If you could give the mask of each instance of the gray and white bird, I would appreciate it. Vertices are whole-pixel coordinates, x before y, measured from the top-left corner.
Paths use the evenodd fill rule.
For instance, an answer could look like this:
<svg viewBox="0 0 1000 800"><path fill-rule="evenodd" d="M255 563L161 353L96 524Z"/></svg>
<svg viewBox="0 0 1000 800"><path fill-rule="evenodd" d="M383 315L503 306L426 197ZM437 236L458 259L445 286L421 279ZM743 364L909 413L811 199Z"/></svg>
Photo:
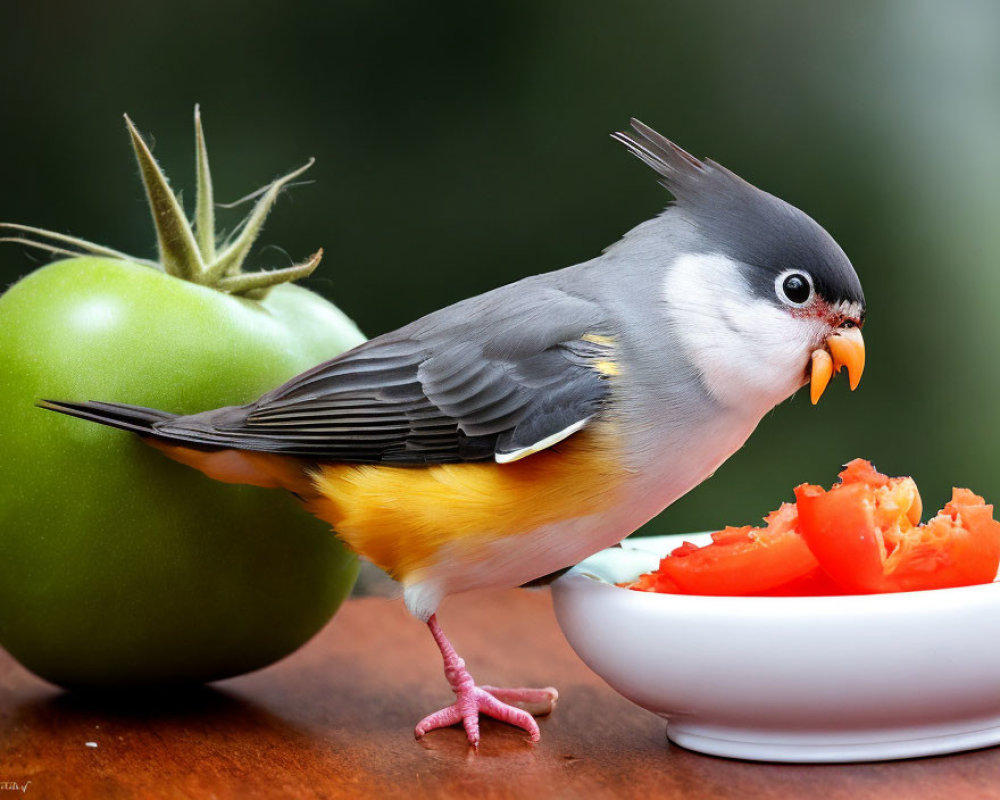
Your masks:
<svg viewBox="0 0 1000 800"><path fill-rule="evenodd" d="M834 371L846 365L853 389L863 370L865 298L854 268L834 239L809 216L709 160L701 161L635 120L631 132L612 135L658 174L675 201L591 261L513 283L444 308L315 367L245 406L220 408L186 416L109 402L45 402L47 408L136 432L171 457L217 480L290 490L352 548L400 581L408 609L428 625L441 651L456 702L419 722L416 734L462 721L471 744L479 743L479 712L522 726L537 741L540 732L532 716L509 702L554 703L555 691L478 687L442 632L434 612L444 596L477 588L518 586L566 567L622 539L713 473L747 439L765 413L811 380L815 403Z"/></svg>

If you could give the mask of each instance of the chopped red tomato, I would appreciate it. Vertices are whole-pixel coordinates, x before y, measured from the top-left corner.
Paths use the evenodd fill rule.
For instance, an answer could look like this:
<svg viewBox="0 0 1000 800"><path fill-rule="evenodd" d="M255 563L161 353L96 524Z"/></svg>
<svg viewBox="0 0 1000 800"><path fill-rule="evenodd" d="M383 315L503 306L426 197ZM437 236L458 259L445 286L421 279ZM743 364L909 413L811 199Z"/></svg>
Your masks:
<svg viewBox="0 0 1000 800"><path fill-rule="evenodd" d="M686 542L662 559L657 572L642 576L631 588L650 591L711 595L743 595L762 592L806 576L816 569L818 563L796 530L797 516L795 505L787 502L766 518L766 528L728 527L712 535L712 543L701 547Z"/></svg>
<svg viewBox="0 0 1000 800"><path fill-rule="evenodd" d="M826 573L846 592L865 593L906 591L941 588L989 582L995 579L1000 561L1000 524L993 519L993 507L967 489L955 489L950 503L925 525L920 525L921 503L917 487L911 478L890 478L875 471L869 462L856 459L841 474L841 483L826 491L818 486L805 484L795 489L802 536Z"/></svg>
<svg viewBox="0 0 1000 800"><path fill-rule="evenodd" d="M843 594L843 590L818 566L815 569L803 576L786 583L755 593L756 596L819 596Z"/></svg>
<svg viewBox="0 0 1000 800"><path fill-rule="evenodd" d="M795 489L796 504L786 503L766 518L766 528L728 527L712 535L712 544L701 547L686 542L660 561L659 570L642 576L627 587L643 591L712 595L796 596L908 591L952 587L994 581L1000 564L1000 524L993 519L993 507L967 489L954 489L952 499L938 515L921 526L922 502L915 482L909 477L891 478L877 471L868 460L854 459L840 474L840 482L828 491L818 486L803 484Z"/></svg>

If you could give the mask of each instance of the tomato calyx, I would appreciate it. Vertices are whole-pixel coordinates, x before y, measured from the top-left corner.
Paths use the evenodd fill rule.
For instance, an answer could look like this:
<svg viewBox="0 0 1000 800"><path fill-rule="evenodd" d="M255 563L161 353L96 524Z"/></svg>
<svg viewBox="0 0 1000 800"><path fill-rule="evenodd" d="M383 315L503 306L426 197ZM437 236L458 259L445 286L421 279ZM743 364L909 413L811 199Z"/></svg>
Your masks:
<svg viewBox="0 0 1000 800"><path fill-rule="evenodd" d="M309 276L320 263L323 250L319 249L305 261L287 268L244 273L243 265L281 191L313 164L314 160L263 187L248 198L259 196L254 208L237 229L240 233L217 250L218 237L215 228L213 189L199 106L194 113L197 172L196 213L194 223L187 219L180 202L146 144L128 116L124 117L141 174L157 234L159 261L138 258L80 238L21 224L0 223L0 227L15 235L0 237L0 242L18 243L59 255L71 256L90 255L137 263L163 270L171 276L226 293L259 300L274 286Z"/></svg>

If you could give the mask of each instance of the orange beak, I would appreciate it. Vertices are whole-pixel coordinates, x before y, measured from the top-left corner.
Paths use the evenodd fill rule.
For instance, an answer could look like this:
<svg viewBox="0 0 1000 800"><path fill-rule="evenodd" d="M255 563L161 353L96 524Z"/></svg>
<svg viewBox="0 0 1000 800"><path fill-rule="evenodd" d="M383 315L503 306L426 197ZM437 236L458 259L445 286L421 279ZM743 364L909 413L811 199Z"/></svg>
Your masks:
<svg viewBox="0 0 1000 800"><path fill-rule="evenodd" d="M852 392L858 386L864 369L865 361L865 347L860 327L839 328L826 339L826 349L818 349L812 353L810 391L812 404L816 404L824 392L833 374L846 366Z"/></svg>

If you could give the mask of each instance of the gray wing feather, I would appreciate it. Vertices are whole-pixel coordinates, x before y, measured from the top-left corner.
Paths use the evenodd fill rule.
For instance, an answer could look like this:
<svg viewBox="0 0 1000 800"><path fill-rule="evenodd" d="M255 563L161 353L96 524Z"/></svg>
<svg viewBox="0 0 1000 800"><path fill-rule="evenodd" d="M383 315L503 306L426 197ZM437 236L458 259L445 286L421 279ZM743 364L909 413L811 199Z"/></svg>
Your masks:
<svg viewBox="0 0 1000 800"><path fill-rule="evenodd" d="M548 286L528 286L530 279L439 311L395 332L379 337L300 375L249 405L169 420L160 426L164 433L184 431L209 443L221 436L233 440L233 446L326 460L362 463L420 464L486 460L528 447L598 413L609 389L606 376L592 366L596 359L607 358L606 347L579 338L603 328L597 305Z"/></svg>

